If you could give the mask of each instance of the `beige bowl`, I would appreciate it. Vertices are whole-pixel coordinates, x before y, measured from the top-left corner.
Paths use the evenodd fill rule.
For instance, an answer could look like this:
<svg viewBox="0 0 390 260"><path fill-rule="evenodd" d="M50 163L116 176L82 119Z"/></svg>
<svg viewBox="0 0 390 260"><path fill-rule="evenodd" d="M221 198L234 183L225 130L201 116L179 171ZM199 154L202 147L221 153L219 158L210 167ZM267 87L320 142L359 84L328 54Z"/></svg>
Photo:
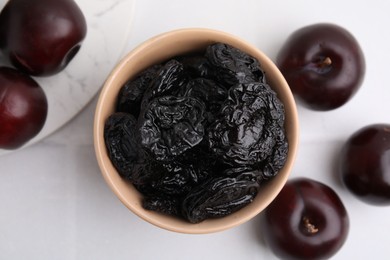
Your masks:
<svg viewBox="0 0 390 260"><path fill-rule="evenodd" d="M126 56L122 60L114 69L106 81L101 92L96 109L94 125L94 141L97 160L105 180L124 205L141 218L159 227L172 231L184 233L209 233L224 230L241 224L251 219L269 205L283 187L291 171L296 154L298 142L298 121L296 107L291 91L283 76L271 60L264 54L260 50L235 36L223 32L206 29L181 29L162 34L148 40L137 47ZM178 218L165 215L143 209L141 202L142 196L130 183L122 179L113 166L107 154L103 136L105 119L113 112L119 90L125 82L149 66L166 60L174 56L203 49L208 45L217 42L221 42L229 44L244 51L257 58L266 74L267 80L284 104L286 113L285 126L289 143L289 151L287 161L284 167L275 178L263 186L253 202L237 212L219 219L209 219L197 224L192 224Z"/></svg>

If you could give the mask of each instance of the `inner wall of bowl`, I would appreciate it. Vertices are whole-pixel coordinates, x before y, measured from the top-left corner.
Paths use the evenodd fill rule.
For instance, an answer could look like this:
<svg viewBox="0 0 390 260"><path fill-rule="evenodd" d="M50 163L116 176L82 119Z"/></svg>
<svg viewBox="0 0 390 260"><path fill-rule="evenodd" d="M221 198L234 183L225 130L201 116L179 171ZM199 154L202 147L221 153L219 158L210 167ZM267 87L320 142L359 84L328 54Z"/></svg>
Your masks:
<svg viewBox="0 0 390 260"><path fill-rule="evenodd" d="M187 233L207 233L219 231L233 227L247 221L263 210L277 195L288 178L296 154L298 129L295 104L287 84L273 63L261 52L256 48L235 37L225 33L202 29L194 29L169 32L151 39L144 43L127 55L113 71L102 90L99 100L96 118L97 128L96 132L98 161L104 176L111 188L123 203L136 214L145 220L157 226L173 231ZM167 216L154 212L143 210L141 203L141 196L132 185L122 179L116 172L110 161L105 148L103 136L104 122L108 116L114 112L114 106L120 89L126 81L134 77L140 72L150 66L167 60L172 57L196 51L204 50L207 46L216 42L221 42L229 44L244 51L258 59L264 70L268 81L284 104L286 109L286 130L289 141L289 155L286 164L279 174L268 183L264 185L254 201L249 205L237 212L223 218L206 220L197 224L191 224L180 219Z"/></svg>

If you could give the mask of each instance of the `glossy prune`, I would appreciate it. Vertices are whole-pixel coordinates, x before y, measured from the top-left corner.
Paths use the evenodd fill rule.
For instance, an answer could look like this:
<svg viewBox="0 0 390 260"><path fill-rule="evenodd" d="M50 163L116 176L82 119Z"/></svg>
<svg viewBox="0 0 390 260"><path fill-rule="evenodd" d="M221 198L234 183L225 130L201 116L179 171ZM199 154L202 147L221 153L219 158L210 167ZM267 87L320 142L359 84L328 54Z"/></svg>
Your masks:
<svg viewBox="0 0 390 260"><path fill-rule="evenodd" d="M204 133L204 127L203 122L205 118L204 113L204 104L196 99L190 98L179 98L172 96L163 96L152 100L145 110L143 119L140 124L140 131L142 147L152 154L155 159L161 161L170 161L187 150L198 144L202 141Z"/></svg>
<svg viewBox="0 0 390 260"><path fill-rule="evenodd" d="M156 65L150 67L143 71L134 79L127 81L121 89L118 96L117 106L116 110L119 112L124 112L129 113L133 115L138 118L140 111L140 107L143 96L146 90L154 79L157 77L157 74L161 67L161 65Z"/></svg>
<svg viewBox="0 0 390 260"><path fill-rule="evenodd" d="M149 162L152 166L150 167L150 171L153 175L151 176L149 181L147 185L149 185L149 194L154 196L163 194L168 195L179 195L184 194L190 190L195 182L197 176L192 174L191 170L189 165L184 165L181 163L176 161L165 163L156 162L152 161L153 162Z"/></svg>
<svg viewBox="0 0 390 260"><path fill-rule="evenodd" d="M265 180L274 175L282 168L287 157L288 146L284 131L284 108L282 104L278 99L274 91L265 83L237 84L229 90L229 96L222 107L221 115L210 128L209 133L209 142L212 149L225 163L234 167L241 166L250 166L263 172L262 176Z"/></svg>
<svg viewBox="0 0 390 260"><path fill-rule="evenodd" d="M180 203L178 199L174 197L162 196L156 196L152 197L145 197L142 203L142 205L145 209L150 210L170 215L179 216L180 216L180 212L178 212L179 206Z"/></svg>
<svg viewBox="0 0 390 260"><path fill-rule="evenodd" d="M104 129L104 137L109 156L113 164L118 171L120 175L127 179L132 179L132 175L134 166L137 162L139 157L139 140L136 131L137 120L132 115L125 113L118 112L111 115L106 121Z"/></svg>
<svg viewBox="0 0 390 260"><path fill-rule="evenodd" d="M214 121L221 108L222 104L227 98L227 90L223 87L212 80L203 78L196 78L188 82L186 86L181 89L180 95L197 99L201 101L205 104L205 109L207 120L210 123Z"/></svg>
<svg viewBox="0 0 390 260"><path fill-rule="evenodd" d="M144 161L146 163L136 165L133 175L133 184L138 190L146 196L143 202L143 206L147 209L175 215L181 216L178 202L181 202L183 196L187 195L189 191L215 174L213 171L214 167L214 160L208 156L209 154L204 151L200 151L199 144L197 147L186 152L174 161L168 162L160 162L150 158ZM203 164L197 164L200 160ZM176 204L177 208L173 209Z"/></svg>
<svg viewBox="0 0 390 260"><path fill-rule="evenodd" d="M177 60L183 64L184 68L187 72L191 78L213 78L213 71L211 65L206 57L202 55L189 55L187 56L181 56L176 58Z"/></svg>
<svg viewBox="0 0 390 260"><path fill-rule="evenodd" d="M209 218L221 217L232 213L240 209L253 201L258 192L259 184L256 179L256 176L250 173L244 173L234 177L224 177L212 178L191 190L184 199L182 205L182 212L184 217L191 223L197 223Z"/></svg>
<svg viewBox="0 0 390 260"><path fill-rule="evenodd" d="M253 57L230 45L221 43L216 43L207 47L205 55L208 59L214 71L213 73L218 81L230 86L240 83L260 82L264 82L265 78L264 73L260 66L259 62Z"/></svg>
<svg viewBox="0 0 390 260"><path fill-rule="evenodd" d="M190 190L204 181L214 174L213 172L214 161L207 157L207 153L198 154L199 151L188 151L177 160L169 162L160 162L150 158L141 164L137 164L134 170L133 177L133 183L140 192L147 195L149 199L157 200L162 199L166 199L166 196L174 198L187 194ZM200 161L204 162L200 166L196 163ZM192 157L191 161L186 157Z"/></svg>
<svg viewBox="0 0 390 260"><path fill-rule="evenodd" d="M179 90L183 85L187 83L188 78L181 63L173 59L165 63L160 69L157 73L157 75L154 79L149 85L143 96L143 99L141 103L141 110L145 108L149 103L149 102L155 98L160 97L164 95L168 95Z"/></svg>
<svg viewBox="0 0 390 260"><path fill-rule="evenodd" d="M132 182L137 189L142 193L146 195L150 198L159 197L164 197L164 195L180 195L187 192L192 188L193 178L192 172L189 171L188 168L179 162L171 162L165 163L157 161L146 155L141 162L134 165L132 176Z"/></svg>

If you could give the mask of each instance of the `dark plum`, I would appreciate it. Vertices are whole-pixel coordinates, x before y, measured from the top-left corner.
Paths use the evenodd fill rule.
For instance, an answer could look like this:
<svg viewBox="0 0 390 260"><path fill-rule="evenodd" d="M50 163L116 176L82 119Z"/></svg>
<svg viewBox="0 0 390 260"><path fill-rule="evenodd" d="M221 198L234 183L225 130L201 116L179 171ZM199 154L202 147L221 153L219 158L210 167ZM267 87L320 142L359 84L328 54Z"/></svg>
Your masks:
<svg viewBox="0 0 390 260"><path fill-rule="evenodd" d="M38 83L29 76L12 68L0 67L0 148L5 149L16 149L23 145L39 133L43 127L45 123L47 115L48 105L46 96L43 90L38 84Z"/></svg>
<svg viewBox="0 0 390 260"><path fill-rule="evenodd" d="M279 68L286 79L292 91L301 104L313 110L324 111L335 109L343 105L352 98L360 87L363 81L365 73L365 59L359 43L349 31L337 25L324 23L320 23L304 27L293 32L284 44L278 54L276 63Z"/></svg>
<svg viewBox="0 0 390 260"><path fill-rule="evenodd" d="M341 154L339 162L339 172L344 184L356 197L365 202L374 205L390 205L390 124L385 124L376 124L368 125L360 129L351 135L344 145Z"/></svg>
<svg viewBox="0 0 390 260"><path fill-rule="evenodd" d="M46 76L55 74L64 69L77 53L87 33L87 26L85 18L81 10L74 0L9 0L0 13L0 47L5 57L18 69L33 76Z"/></svg>
<svg viewBox="0 0 390 260"><path fill-rule="evenodd" d="M342 246L346 240L349 229L349 218L346 210L341 200L332 188L320 182L306 178L297 178L288 181L277 197L264 211L261 220L261 225L265 241L273 252L282 259L327 259L334 255Z"/></svg>

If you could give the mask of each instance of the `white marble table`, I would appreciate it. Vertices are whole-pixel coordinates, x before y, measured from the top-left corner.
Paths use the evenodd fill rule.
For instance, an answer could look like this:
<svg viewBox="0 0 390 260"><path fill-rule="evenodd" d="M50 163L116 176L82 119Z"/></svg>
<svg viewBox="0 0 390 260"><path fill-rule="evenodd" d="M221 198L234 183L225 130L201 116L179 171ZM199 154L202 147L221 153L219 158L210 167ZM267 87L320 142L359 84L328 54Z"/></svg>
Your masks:
<svg viewBox="0 0 390 260"><path fill-rule="evenodd" d="M56 259L60 260L89 259L242 259L275 259L262 240L258 217L236 228L214 234L200 235L184 235L163 230L145 222L127 210L109 189L101 176L94 155L92 132L95 98L75 118L53 134L32 146L0 156L0 259ZM351 226L347 242L333 259L387 259L389 252L390 208L369 206L360 202L341 186L335 175L333 164L342 143L352 132L369 123L390 122L389 111L390 88L388 82L388 67L390 39L387 27L390 21L387 11L390 7L390 3L383 1L342 1L331 0L321 3L307 0L285 1L280 0L270 1L257 0L229 1L181 1L177 0L165 1L137 0L130 36L125 48L126 52L153 35L172 29L184 27L205 27L223 30L237 35L253 43L274 59L278 49L289 33L303 25L322 21L335 22L349 29L360 41L367 58L367 75L363 86L355 97L345 106L332 112L318 113L299 107L301 127L301 143L297 160L291 177L306 176L319 180L333 187L345 203L350 216ZM106 23L115 23L114 19Z"/></svg>

